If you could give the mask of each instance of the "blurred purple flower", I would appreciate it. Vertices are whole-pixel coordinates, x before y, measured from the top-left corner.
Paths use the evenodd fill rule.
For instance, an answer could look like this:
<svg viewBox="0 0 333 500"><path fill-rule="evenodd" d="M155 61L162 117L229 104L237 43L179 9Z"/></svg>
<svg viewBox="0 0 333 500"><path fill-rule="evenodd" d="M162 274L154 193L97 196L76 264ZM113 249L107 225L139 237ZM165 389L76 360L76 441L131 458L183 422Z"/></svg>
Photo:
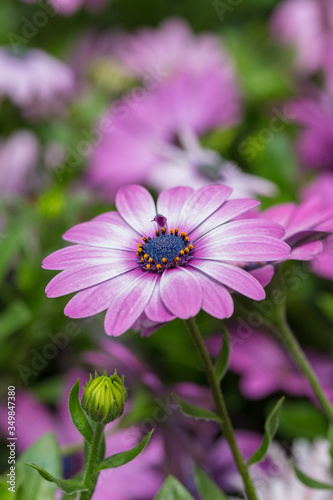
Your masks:
<svg viewBox="0 0 333 500"><path fill-rule="evenodd" d="M91 11L98 11L104 8L108 5L108 0L48 0L50 5L54 10L54 12L65 16L73 15L75 13L81 8L85 6ZM25 3L33 4L34 3L38 3L38 0L21 0Z"/></svg>
<svg viewBox="0 0 333 500"><path fill-rule="evenodd" d="M277 40L292 45L296 51L296 66L299 71L308 74L312 74L320 71L324 71L327 81L328 86L333 92L333 5L331 0L286 0L277 7L272 19L272 31Z"/></svg>
<svg viewBox="0 0 333 500"><path fill-rule="evenodd" d="M230 369L241 376L240 388L243 395L250 399L258 399L263 398L275 392L282 391L297 397L308 397L315 401L316 399L310 385L283 347L269 336L256 330L245 340L241 343L237 343L232 350L230 361ZM333 360L328 356L313 352L308 352L308 358L320 380L329 399L333 402ZM213 355L217 356L221 345L221 335L209 339L209 348ZM233 334L233 328L230 329L231 335Z"/></svg>
<svg viewBox="0 0 333 500"><path fill-rule="evenodd" d="M5 199L9 199L13 196L19 194L26 194L32 186L34 182L39 158L39 143L37 137L30 131L22 129L23 130L17 130L7 139L0 140L0 193Z"/></svg>
<svg viewBox="0 0 333 500"><path fill-rule="evenodd" d="M294 117L293 120L303 127L297 140L296 145L301 162L305 168L333 170L333 100L329 94L315 92L313 96L296 101L289 104L289 108Z"/></svg>
<svg viewBox="0 0 333 500"><path fill-rule="evenodd" d="M196 74L201 74L210 69L219 70L224 73L225 84L236 84L231 63L223 49L220 39L215 35L209 33L193 34L190 27L182 18L168 18L156 29L147 27L139 29L136 33L132 34L121 32L115 33L112 37L112 54L135 75L143 78L150 74L164 78L168 78L184 70L192 71Z"/></svg>
<svg viewBox="0 0 333 500"><path fill-rule="evenodd" d="M71 69L66 65L49 54L39 49L33 49L17 54L13 51L0 47L0 98L8 98L28 115L35 116L42 116L50 112L54 113L59 111L69 97L73 95L74 87L74 78Z"/></svg>
<svg viewBox="0 0 333 500"><path fill-rule="evenodd" d="M143 86L134 88L127 96L116 103L99 124L99 140L93 152L88 172L88 182L102 191L112 201L117 189L127 183L146 183L158 191L179 185L186 185L197 188L210 183L223 183L234 188L234 197L249 196L260 194L271 196L277 189L272 183L264 179L244 173L234 164L224 159L215 151L201 147L199 136L218 127L228 128L238 123L240 116L240 94L233 68L218 38L212 35L193 35L185 21L172 19L164 22L158 30L145 28L132 35L124 33L105 35L101 39L100 45L103 56L122 64L134 76L142 78Z"/></svg>
<svg viewBox="0 0 333 500"><path fill-rule="evenodd" d="M333 174L328 173L320 176L309 186L303 190L302 197L306 200L320 196L321 201L323 206L328 208L333 207ZM323 251L314 258L311 263L311 269L318 275L329 280L333 280L333 235L323 241Z"/></svg>
<svg viewBox="0 0 333 500"><path fill-rule="evenodd" d="M233 303L228 287L255 300L261 300L266 296L263 287L252 275L238 266L237 262L256 263L287 259L290 250L288 245L280 240L284 233L282 227L275 222L256 219L228 222L258 204L255 200L227 200L231 192L231 188L221 185L206 186L197 191L190 188L180 187L164 191L159 195L156 208L153 198L145 188L137 185L130 185L119 190L116 197L117 212L103 214L92 220L73 227L65 233L64 239L76 244L53 253L43 261L44 269L63 270L46 286L47 297L57 297L79 291L65 307L65 314L74 318L91 316L107 309L105 320L105 329L108 334L117 336L129 330L144 311L150 321L162 323L170 321L177 317L184 319L196 316L201 308L214 317L221 318L230 317L233 312ZM153 221L160 219L155 214L162 214L167 220L166 228Z"/></svg>

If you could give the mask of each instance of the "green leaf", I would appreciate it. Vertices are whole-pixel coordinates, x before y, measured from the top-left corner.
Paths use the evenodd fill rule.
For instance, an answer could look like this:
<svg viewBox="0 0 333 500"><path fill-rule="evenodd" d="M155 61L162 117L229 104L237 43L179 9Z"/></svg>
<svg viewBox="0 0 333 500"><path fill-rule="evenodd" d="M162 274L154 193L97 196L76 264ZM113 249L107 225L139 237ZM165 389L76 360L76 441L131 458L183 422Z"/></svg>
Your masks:
<svg viewBox="0 0 333 500"><path fill-rule="evenodd" d="M13 499L13 494L12 492L8 490L9 484L7 485L2 482L0 482L0 496L1 500L9 500Z"/></svg>
<svg viewBox="0 0 333 500"><path fill-rule="evenodd" d="M297 468L293 462L293 467L296 475L299 480L305 485L313 489L329 490L333 490L333 484L331 485L316 480L308 476Z"/></svg>
<svg viewBox="0 0 333 500"><path fill-rule="evenodd" d="M147 445L149 441L154 430L151 430L146 436L138 445L131 449L127 451L118 453L111 456L105 459L100 463L98 467L98 472L106 469L115 468L124 465L129 462L135 459L144 449Z"/></svg>
<svg viewBox="0 0 333 500"><path fill-rule="evenodd" d="M315 439L318 436L326 436L328 428L327 421L325 417L318 408L313 406L310 402L304 401L286 401L283 406L280 416L280 423L279 432L285 439L292 440L296 438L301 437L311 440Z"/></svg>
<svg viewBox="0 0 333 500"><path fill-rule="evenodd" d="M69 479L70 480L65 480L56 478L46 471L33 463L25 463L30 467L36 469L43 478L47 481L54 483L64 492L70 494L75 493L81 491L86 491L89 489L85 485L77 481Z"/></svg>
<svg viewBox="0 0 333 500"><path fill-rule="evenodd" d="M275 406L272 411L269 415L265 423L265 435L262 443L256 452L252 456L248 462L248 466L253 464L261 461L265 456L268 450L269 446L275 435L278 429L279 424L279 420L281 408L285 398L282 397Z"/></svg>
<svg viewBox="0 0 333 500"><path fill-rule="evenodd" d="M61 474L62 465L59 446L53 433L47 433L38 440L22 454L17 462L17 498L27 500L54 500L56 485L45 481L42 477L37 474L30 468L25 465L25 462L38 461L40 465L49 470L52 474L59 475Z"/></svg>
<svg viewBox="0 0 333 500"><path fill-rule="evenodd" d="M218 357L216 361L215 368L216 377L217 377L220 383L227 371L229 363L230 353L230 340L229 335L225 327L222 332L223 337L223 341L221 349Z"/></svg>
<svg viewBox="0 0 333 500"><path fill-rule="evenodd" d="M194 474L199 493L203 500L227 500L227 498L215 483L202 469L195 465Z"/></svg>
<svg viewBox="0 0 333 500"><path fill-rule="evenodd" d="M69 401L69 409L73 424L85 439L91 444L93 436L93 431L90 423L88 419L81 406L79 399L79 378L72 388L70 392Z"/></svg>
<svg viewBox="0 0 333 500"><path fill-rule="evenodd" d="M162 487L156 496L154 500L194 500L192 496L183 486L177 479L172 476L169 476L164 483Z"/></svg>
<svg viewBox="0 0 333 500"><path fill-rule="evenodd" d="M174 393L172 393L172 397L173 396L177 402L183 414L184 414L195 419L211 420L220 421L219 417L213 412L209 410L202 408L196 406L186 402L180 398Z"/></svg>

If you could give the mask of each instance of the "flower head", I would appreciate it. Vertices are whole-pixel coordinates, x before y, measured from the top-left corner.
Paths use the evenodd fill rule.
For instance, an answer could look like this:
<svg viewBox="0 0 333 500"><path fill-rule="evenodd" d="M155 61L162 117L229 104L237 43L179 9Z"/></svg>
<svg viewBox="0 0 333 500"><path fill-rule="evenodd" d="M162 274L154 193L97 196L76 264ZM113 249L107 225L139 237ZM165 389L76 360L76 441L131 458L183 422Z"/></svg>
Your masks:
<svg viewBox="0 0 333 500"><path fill-rule="evenodd" d="M4 48L0 48L0 65L1 69L0 78L0 97L7 97L27 114L42 115L51 111L56 112L66 99L71 96L74 89L74 78L70 68L60 61L43 51L38 49L33 49L18 53L8 50Z"/></svg>
<svg viewBox="0 0 333 500"><path fill-rule="evenodd" d="M91 221L77 225L65 233L64 239L76 244L51 254L43 263L43 268L63 270L46 287L47 296L56 297L79 291L66 306L65 313L71 317L88 317L106 309L105 328L108 334L117 336L129 329L144 312L151 321L167 322L177 317L185 319L195 316L201 308L218 319L232 316L233 304L229 289L233 289L255 300L262 300L265 296L262 285L249 273L242 269L244 262L256 263L287 259L290 250L288 245L280 240L284 233L282 226L272 221L260 220L230 221L259 203L254 199L227 200L232 190L224 185L209 185L196 191L187 187L179 187L163 191L158 198L156 207L153 198L145 188L137 185L131 185L119 189L116 198L118 213L112 212L101 215ZM161 228L153 220L157 213L166 218L166 226Z"/></svg>
<svg viewBox="0 0 333 500"><path fill-rule="evenodd" d="M92 420L96 422L110 423L118 418L123 414L127 397L127 392L124 383L124 377L120 378L115 370L114 375L108 377L105 371L103 376L98 376L96 372L94 380L91 375L89 381L84 389L84 393L81 402L82 407Z"/></svg>

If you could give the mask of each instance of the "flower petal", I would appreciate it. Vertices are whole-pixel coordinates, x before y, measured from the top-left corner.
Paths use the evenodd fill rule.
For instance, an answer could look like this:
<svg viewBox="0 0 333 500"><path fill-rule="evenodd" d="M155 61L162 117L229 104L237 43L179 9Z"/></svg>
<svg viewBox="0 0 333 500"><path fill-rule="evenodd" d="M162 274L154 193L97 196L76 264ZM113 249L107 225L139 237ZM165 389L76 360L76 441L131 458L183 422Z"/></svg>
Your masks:
<svg viewBox="0 0 333 500"><path fill-rule="evenodd" d="M142 269L136 269L117 276L104 282L85 289L77 293L67 304L64 311L66 315L72 318L77 318L88 317L99 313L107 309L112 301L121 290L142 274Z"/></svg>
<svg viewBox="0 0 333 500"><path fill-rule="evenodd" d="M225 238L216 243L214 233L209 233L195 243L195 258L208 259L220 261L259 262L267 262L277 260L284 260L290 257L290 247L284 242L278 239L269 236L255 235L241 235Z"/></svg>
<svg viewBox="0 0 333 500"><path fill-rule="evenodd" d="M226 222L231 220L248 211L254 208L261 203L257 200L249 199L233 199L225 202L220 208L193 230L191 232L191 240L195 239L209 232L215 228L220 226Z"/></svg>
<svg viewBox="0 0 333 500"><path fill-rule="evenodd" d="M225 238L241 235L243 236L250 235L265 235L277 238L283 238L285 232L283 227L279 224L273 221L261 219L247 219L245 220L240 220L229 222L213 230L209 236L214 238L215 244ZM207 236L203 236L203 240Z"/></svg>
<svg viewBox="0 0 333 500"><path fill-rule="evenodd" d="M157 275L149 272L142 272L141 275L120 291L110 304L105 319L105 330L108 335L117 336L121 335L129 329L143 312L149 301L153 292L157 279Z"/></svg>
<svg viewBox="0 0 333 500"><path fill-rule="evenodd" d="M295 260L308 261L312 260L313 258L322 252L323 248L323 243L320 241L311 241L313 242L306 243L292 249L291 255L291 259Z"/></svg>
<svg viewBox="0 0 333 500"><path fill-rule="evenodd" d="M150 221L156 216L156 209L154 201L148 190L141 186L137 185L129 185L119 189L117 193L115 203L118 211L123 219L141 236L153 236L156 228L155 225Z"/></svg>
<svg viewBox="0 0 333 500"><path fill-rule="evenodd" d="M84 268L80 266L64 270L52 279L47 286L45 290L47 297L57 297L79 291L84 289L106 281L134 268L138 266L131 261L121 263L120 265L119 262L108 264L101 264Z"/></svg>
<svg viewBox="0 0 333 500"><path fill-rule="evenodd" d="M196 276L200 283L202 290L203 297L202 304L202 309L206 312L214 317L221 319L228 318L233 314L234 306L230 292L220 283L214 281L205 274L192 267L191 272Z"/></svg>
<svg viewBox="0 0 333 500"><path fill-rule="evenodd" d="M164 215L167 219L167 223L169 228L174 229L179 226L179 222L180 214L184 204L189 197L194 191L191 187L176 187L175 188L167 189L163 191L159 196L157 202L157 212Z"/></svg>
<svg viewBox="0 0 333 500"><path fill-rule="evenodd" d="M42 265L43 269L56 270L62 270L80 265L86 268L88 264L95 265L104 262L109 263L118 261L120 263L124 260L133 259L134 263L137 258L135 252L131 252L127 250L119 250L99 248L83 245L73 245L61 249L51 254L44 259Z"/></svg>
<svg viewBox="0 0 333 500"><path fill-rule="evenodd" d="M138 239L135 232L129 227L123 227L103 221L96 221L85 222L77 225L68 230L63 236L63 239L70 242L95 247L119 249L136 250Z"/></svg>
<svg viewBox="0 0 333 500"><path fill-rule="evenodd" d="M180 230L189 233L210 216L222 205L232 192L232 189L223 185L207 185L194 192L186 201L182 209L179 220L179 226Z"/></svg>
<svg viewBox="0 0 333 500"><path fill-rule="evenodd" d="M160 286L161 298L167 308L176 316L182 319L187 319L197 315L202 305L202 292L200 284L197 278L187 269L179 267L175 267L174 269L165 270L162 275Z"/></svg>
<svg viewBox="0 0 333 500"><path fill-rule="evenodd" d="M274 266L270 265L265 265L265 266L249 271L252 276L264 287L265 287L269 284L273 277L275 271Z"/></svg>
<svg viewBox="0 0 333 500"><path fill-rule="evenodd" d="M199 261L193 259L191 262L191 266L199 270L204 273L212 279L217 281L249 298L256 300L263 300L265 297L265 292L262 286L251 274L236 266L220 262L208 261L203 260Z"/></svg>
<svg viewBox="0 0 333 500"><path fill-rule="evenodd" d="M160 291L160 287L161 275L158 275L156 285L153 292L149 302L145 309L145 313L148 318L152 321L160 323L163 322L168 322L176 318L166 307L163 302L161 298Z"/></svg>

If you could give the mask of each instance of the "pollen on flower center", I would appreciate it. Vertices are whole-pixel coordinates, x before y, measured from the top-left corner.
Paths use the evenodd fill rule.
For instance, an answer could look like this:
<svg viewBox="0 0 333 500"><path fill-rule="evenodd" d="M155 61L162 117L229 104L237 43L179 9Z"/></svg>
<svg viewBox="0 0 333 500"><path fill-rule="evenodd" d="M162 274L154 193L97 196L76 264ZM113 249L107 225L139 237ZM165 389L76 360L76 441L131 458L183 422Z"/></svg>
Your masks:
<svg viewBox="0 0 333 500"><path fill-rule="evenodd" d="M143 269L155 272L162 272L167 268L169 269L181 265L185 265L192 257L194 248L185 232L179 232L178 227L175 230L171 229L168 233L163 226L161 229L156 230L156 236L153 238L147 238L143 237L143 243L138 243L138 249L137 254L138 258L138 262Z"/></svg>

